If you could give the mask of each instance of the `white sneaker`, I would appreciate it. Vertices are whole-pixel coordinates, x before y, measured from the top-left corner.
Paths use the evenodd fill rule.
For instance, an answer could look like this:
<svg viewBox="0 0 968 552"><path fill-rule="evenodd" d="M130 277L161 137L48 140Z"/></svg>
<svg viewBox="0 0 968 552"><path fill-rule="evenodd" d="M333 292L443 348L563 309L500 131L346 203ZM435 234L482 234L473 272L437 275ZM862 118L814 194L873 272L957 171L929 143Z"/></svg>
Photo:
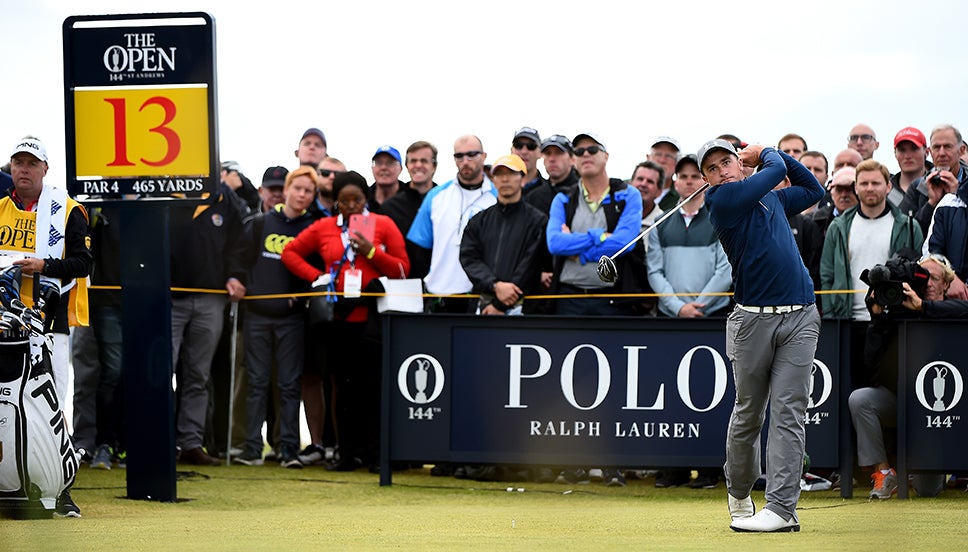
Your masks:
<svg viewBox="0 0 968 552"><path fill-rule="evenodd" d="M738 532L799 532L800 526L795 517L785 520L771 510L764 508L751 517L738 519L734 520L729 527Z"/></svg>
<svg viewBox="0 0 968 552"><path fill-rule="evenodd" d="M743 499L737 499L727 492L728 500L728 507L731 518L733 521L752 517L756 511L750 495Z"/></svg>

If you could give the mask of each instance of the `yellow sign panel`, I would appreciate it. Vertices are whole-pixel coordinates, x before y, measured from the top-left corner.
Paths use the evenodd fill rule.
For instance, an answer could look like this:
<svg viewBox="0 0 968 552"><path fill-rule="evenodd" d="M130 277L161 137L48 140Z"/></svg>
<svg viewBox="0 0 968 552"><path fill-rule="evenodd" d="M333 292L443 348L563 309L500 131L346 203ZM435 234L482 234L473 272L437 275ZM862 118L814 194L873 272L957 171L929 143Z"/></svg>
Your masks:
<svg viewBox="0 0 968 552"><path fill-rule="evenodd" d="M76 173L78 178L100 177L177 176L208 176L210 171L209 150L208 101L206 85L187 85L178 87L110 88L79 88L74 90L76 146Z"/></svg>

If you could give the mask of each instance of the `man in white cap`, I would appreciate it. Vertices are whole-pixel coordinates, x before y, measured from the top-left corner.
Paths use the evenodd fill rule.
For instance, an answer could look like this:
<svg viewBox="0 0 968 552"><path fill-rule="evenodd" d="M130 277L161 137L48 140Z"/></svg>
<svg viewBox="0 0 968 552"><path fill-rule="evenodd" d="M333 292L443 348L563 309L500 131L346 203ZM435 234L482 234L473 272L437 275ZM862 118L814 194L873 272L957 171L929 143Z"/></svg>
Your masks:
<svg viewBox="0 0 968 552"><path fill-rule="evenodd" d="M41 274L41 280L54 284L60 295L52 323L44 325L52 335L53 348L51 360L58 403L66 405L69 357L69 326L88 325L86 278L91 272L94 263L90 248L89 217L83 206L67 196L66 190L43 184L49 167L46 150L42 142L36 138L28 137L18 141L11 155L11 172L14 187L0 201L0 226L12 229L8 239L0 240L0 257L20 266L23 275L19 296L28 307L33 305L33 274ZM56 515L80 518L80 511L70 498L69 490L65 490L57 502Z"/></svg>
<svg viewBox="0 0 968 552"><path fill-rule="evenodd" d="M754 532L799 531L799 520L796 513L805 448L805 419L810 373L820 331L820 316L815 304L814 285L797 248L786 216L800 212L820 200L825 191L811 172L792 157L769 147L750 145L737 154L731 143L718 139L706 142L696 154L703 177L711 186L705 194L710 218L732 266L736 305L726 323L726 351L733 364L736 397L727 432L725 471L732 530ZM766 455L766 507L755 513L750 491L760 474L760 435L767 407L771 410ZM742 166L760 167L760 171L747 178ZM788 176L792 186L774 190Z"/></svg>
<svg viewBox="0 0 968 552"><path fill-rule="evenodd" d="M675 139L668 136L660 136L653 142L647 159L657 163L664 168L665 179L662 185L662 190L657 203L662 210L666 212L675 206L679 200L679 196L673 185L673 180L677 163L681 157L681 148Z"/></svg>

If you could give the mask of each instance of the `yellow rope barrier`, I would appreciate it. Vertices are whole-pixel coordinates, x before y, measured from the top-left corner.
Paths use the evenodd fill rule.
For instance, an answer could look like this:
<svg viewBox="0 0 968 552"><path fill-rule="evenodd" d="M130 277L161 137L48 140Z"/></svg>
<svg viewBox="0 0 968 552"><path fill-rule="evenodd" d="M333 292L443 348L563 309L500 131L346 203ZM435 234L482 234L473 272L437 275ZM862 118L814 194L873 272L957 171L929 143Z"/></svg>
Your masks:
<svg viewBox="0 0 968 552"><path fill-rule="evenodd" d="M625 294L619 293L585 294L531 295L525 297L526 300L592 298L648 298L690 296L700 295L699 293L685 292L681 293L653 293ZM325 296L329 295L338 296L344 296L344 292L306 292L302 293L270 294L245 296L243 300L259 300ZM171 292L196 293L227 294L226 290L178 287L170 287ZM477 298L478 294L436 294L424 293L418 295L423 298ZM868 290L821 290L814 292L818 295L849 294L866 293ZM356 296L367 297L383 297L389 295L400 297L413 297L419 294L390 294L378 292L361 292ZM122 290L121 286L111 285L92 285L87 288L93 290L115 291ZM711 296L732 296L733 292L714 292L701 295Z"/></svg>

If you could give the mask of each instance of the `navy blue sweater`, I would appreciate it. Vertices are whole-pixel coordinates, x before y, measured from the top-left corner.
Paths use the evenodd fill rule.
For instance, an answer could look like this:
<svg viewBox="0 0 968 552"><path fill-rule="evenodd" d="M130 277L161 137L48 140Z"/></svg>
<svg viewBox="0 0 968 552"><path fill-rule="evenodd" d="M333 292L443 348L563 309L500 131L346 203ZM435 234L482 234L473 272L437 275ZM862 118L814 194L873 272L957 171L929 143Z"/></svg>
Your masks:
<svg viewBox="0 0 968 552"><path fill-rule="evenodd" d="M799 253L787 219L788 215L800 212L819 201L824 195L824 189L810 172L792 157L769 147L762 150L761 157L762 165L759 172L741 181L726 183L711 187L706 192L706 204L710 213L710 218L732 267L736 302L745 305L759 306L782 305L806 305L815 303L813 283ZM789 175L792 186L778 191L772 189L783 180L785 175Z"/></svg>

